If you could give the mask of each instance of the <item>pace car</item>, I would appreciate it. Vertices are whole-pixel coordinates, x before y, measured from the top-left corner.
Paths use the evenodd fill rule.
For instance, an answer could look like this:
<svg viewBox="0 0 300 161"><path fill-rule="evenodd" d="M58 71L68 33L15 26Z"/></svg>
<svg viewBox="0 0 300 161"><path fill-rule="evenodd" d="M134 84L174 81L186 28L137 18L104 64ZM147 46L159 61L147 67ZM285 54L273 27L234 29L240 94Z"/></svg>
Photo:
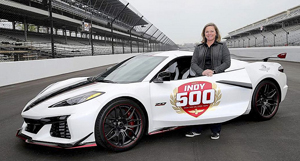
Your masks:
<svg viewBox="0 0 300 161"><path fill-rule="evenodd" d="M211 77L202 76L196 78L190 67L192 52L180 51L163 52L147 53L132 57L109 68L98 76L74 78L52 84L47 87L42 91L25 106L21 114L24 119L22 127L18 130L17 135L28 143L60 148L75 148L95 146L101 146L116 151L123 151L134 147L140 140L144 134L150 135L175 129L184 126L224 122L249 113L258 120L267 120L272 118L278 110L280 102L284 100L288 89L286 75L283 68L279 63L271 62L256 62L250 63L243 61L232 59L230 67L224 73L215 74ZM283 53L277 56L283 58L287 54Z"/></svg>

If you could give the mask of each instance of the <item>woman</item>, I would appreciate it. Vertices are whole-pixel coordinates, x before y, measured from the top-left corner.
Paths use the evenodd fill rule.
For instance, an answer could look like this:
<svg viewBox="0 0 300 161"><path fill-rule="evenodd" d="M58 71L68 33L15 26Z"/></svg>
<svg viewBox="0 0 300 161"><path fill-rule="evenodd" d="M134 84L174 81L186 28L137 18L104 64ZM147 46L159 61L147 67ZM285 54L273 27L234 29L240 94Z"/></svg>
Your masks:
<svg viewBox="0 0 300 161"><path fill-rule="evenodd" d="M195 72L196 76L212 76L215 74L223 72L230 67L231 61L230 54L228 49L226 45L220 42L221 38L220 33L217 27L214 23L209 23L203 28L201 36L202 36L202 42L195 48L191 62L191 69ZM214 124L210 126L212 132L211 139L219 139L221 129L221 125L220 123ZM200 124L199 126L195 126L185 135L188 137L193 137L201 134L202 127Z"/></svg>

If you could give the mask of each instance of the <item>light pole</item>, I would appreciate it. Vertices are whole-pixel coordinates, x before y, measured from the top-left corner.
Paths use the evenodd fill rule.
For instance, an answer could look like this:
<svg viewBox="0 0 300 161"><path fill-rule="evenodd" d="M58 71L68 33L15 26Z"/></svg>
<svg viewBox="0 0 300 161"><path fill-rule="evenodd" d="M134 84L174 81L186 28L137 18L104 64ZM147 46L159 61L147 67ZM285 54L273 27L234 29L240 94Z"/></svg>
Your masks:
<svg viewBox="0 0 300 161"><path fill-rule="evenodd" d="M113 24L114 22L121 14L127 7L129 4L128 2L125 7L124 5L124 7L118 14L110 23L109 25L110 25L111 30L111 34L112 48L112 54L114 54L114 46L113 31Z"/></svg>
<svg viewBox="0 0 300 161"><path fill-rule="evenodd" d="M274 37L274 45L272 46L275 46L275 40L276 34L271 31L269 32L272 33Z"/></svg>
<svg viewBox="0 0 300 161"><path fill-rule="evenodd" d="M51 31L50 32L51 46L52 57L55 58L56 54L54 49L54 45L53 30L53 24L52 9L52 0L49 0L49 10L50 24Z"/></svg>
<svg viewBox="0 0 300 161"><path fill-rule="evenodd" d="M288 40L288 38L289 32L287 31L282 27L282 28L286 33L286 45L288 46L289 45Z"/></svg>

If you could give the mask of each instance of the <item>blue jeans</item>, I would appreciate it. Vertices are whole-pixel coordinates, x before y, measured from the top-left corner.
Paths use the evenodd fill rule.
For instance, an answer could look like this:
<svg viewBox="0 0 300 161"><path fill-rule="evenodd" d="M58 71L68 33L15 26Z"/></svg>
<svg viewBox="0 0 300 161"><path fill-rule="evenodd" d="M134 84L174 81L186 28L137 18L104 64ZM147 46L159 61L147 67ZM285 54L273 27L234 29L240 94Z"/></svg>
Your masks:
<svg viewBox="0 0 300 161"><path fill-rule="evenodd" d="M220 133L221 131L221 125L223 124L219 123L215 123L217 124L210 124L210 128L212 133ZM191 131L194 132L201 133L202 131L202 126L204 125L194 125L196 126L192 126Z"/></svg>

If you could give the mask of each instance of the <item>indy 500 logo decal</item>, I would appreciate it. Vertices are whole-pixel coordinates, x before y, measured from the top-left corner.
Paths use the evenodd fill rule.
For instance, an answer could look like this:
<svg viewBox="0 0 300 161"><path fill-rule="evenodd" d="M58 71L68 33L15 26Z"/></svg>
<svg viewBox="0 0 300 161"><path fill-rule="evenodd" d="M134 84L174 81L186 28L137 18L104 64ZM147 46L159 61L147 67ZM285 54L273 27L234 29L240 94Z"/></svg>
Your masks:
<svg viewBox="0 0 300 161"><path fill-rule="evenodd" d="M218 106L220 102L222 96L220 88L217 88L217 84L204 81L195 81L197 82L192 82L184 84L174 89L172 94L170 96L170 103L172 104L172 108L178 113L180 114L182 113L186 113L196 118L206 112L206 110L214 106Z"/></svg>

